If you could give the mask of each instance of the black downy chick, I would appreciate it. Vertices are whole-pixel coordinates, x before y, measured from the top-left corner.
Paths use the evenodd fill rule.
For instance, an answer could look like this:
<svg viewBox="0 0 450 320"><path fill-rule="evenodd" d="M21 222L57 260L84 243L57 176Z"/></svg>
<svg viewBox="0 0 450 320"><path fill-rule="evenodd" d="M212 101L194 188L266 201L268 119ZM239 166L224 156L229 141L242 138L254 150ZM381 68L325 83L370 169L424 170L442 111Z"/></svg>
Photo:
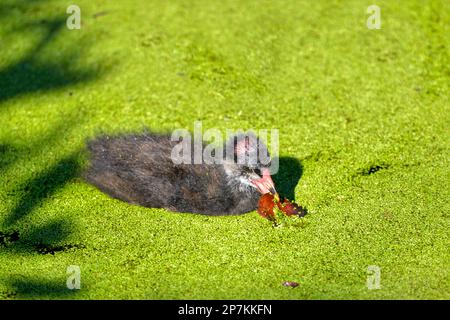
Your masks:
<svg viewBox="0 0 450 320"><path fill-rule="evenodd" d="M260 195L269 192L274 193L275 189L270 174L269 168L270 162L264 161L267 165L262 165L260 160L255 161L251 156L263 152L270 158L266 145L252 133L238 134L232 137L224 146L224 160L222 164L175 164L172 160L172 149L180 142L171 140L170 135L144 133L139 135L103 136L90 141L87 146L90 156L90 165L84 176L87 181L110 196L130 203L152 208L165 208L171 211L196 213L208 215L233 215L245 213L256 209ZM232 159L226 156L227 147L233 154Z"/></svg>

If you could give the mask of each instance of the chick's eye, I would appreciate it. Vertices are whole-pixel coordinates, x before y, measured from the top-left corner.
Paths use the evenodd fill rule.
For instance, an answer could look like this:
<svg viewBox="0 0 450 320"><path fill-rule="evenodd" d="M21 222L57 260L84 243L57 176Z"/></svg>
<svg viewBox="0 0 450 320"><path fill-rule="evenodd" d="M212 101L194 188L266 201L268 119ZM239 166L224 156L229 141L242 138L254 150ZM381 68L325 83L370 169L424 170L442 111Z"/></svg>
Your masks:
<svg viewBox="0 0 450 320"><path fill-rule="evenodd" d="M258 168L256 168L252 170L259 176L262 177L261 170Z"/></svg>

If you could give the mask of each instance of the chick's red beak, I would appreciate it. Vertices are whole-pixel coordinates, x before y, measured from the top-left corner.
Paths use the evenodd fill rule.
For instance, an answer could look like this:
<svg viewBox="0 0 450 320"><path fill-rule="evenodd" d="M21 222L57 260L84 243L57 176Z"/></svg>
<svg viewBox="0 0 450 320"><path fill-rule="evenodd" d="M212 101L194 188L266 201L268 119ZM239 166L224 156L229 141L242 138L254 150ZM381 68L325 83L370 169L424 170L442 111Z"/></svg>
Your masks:
<svg viewBox="0 0 450 320"><path fill-rule="evenodd" d="M261 172L262 172L262 178L258 179L252 180L252 182L257 188L261 194L272 193L270 194L275 194L276 192L275 187L268 168L263 168Z"/></svg>

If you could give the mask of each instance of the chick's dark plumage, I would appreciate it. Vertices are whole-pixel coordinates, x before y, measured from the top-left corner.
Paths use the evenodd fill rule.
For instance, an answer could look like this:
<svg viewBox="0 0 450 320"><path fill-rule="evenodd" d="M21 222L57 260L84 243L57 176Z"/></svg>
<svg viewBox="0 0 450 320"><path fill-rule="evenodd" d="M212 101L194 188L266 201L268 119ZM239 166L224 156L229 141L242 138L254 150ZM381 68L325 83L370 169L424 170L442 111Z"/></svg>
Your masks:
<svg viewBox="0 0 450 320"><path fill-rule="evenodd" d="M138 135L125 135L113 137L105 136L92 140L88 143L88 151L90 155L90 165L84 176L87 181L110 196L130 203L153 208L165 208L172 211L197 213L212 215L228 215L241 214L255 209L260 195L257 189L242 183L243 179L241 168L236 165L226 170L223 164L173 164L171 157L172 148L179 142L171 140L169 135L161 135L150 133L145 133Z"/></svg>

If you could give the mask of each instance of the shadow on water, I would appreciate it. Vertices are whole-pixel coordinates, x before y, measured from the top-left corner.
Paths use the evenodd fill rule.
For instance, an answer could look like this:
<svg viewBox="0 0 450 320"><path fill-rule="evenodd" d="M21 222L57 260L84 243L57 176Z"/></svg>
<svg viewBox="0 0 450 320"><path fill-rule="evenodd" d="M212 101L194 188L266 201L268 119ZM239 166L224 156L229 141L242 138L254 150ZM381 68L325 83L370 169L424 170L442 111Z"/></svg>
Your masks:
<svg viewBox="0 0 450 320"><path fill-rule="evenodd" d="M16 0L12 1L4 0L0 4L0 24L10 29L15 38L9 37L18 40L22 37L38 33L39 37L34 45L10 64L0 69L0 103L12 98L34 92L45 92L96 79L101 75L101 68L91 66L75 67L82 61L86 48L90 45L88 38L75 38L77 30L69 30L66 25L67 15L64 5L60 7L61 12L56 16L46 17L41 14L46 5L47 0ZM64 44L54 48L57 38L65 37Z"/></svg>
<svg viewBox="0 0 450 320"><path fill-rule="evenodd" d="M295 189L303 173L303 167L301 163L298 159L291 157L279 157L279 168L278 173L273 176L273 180L275 184L277 190L281 197L285 197L291 200L295 200Z"/></svg>
<svg viewBox="0 0 450 320"><path fill-rule="evenodd" d="M16 153L14 147L10 144L1 144L0 142L0 172L9 166L9 165L13 163L16 158Z"/></svg>
<svg viewBox="0 0 450 320"><path fill-rule="evenodd" d="M24 183L19 189L23 194L19 202L6 218L3 223L5 227L10 227L30 213L34 209L44 202L44 201L78 174L79 170L76 156L72 155L61 160L50 168L44 171L36 177Z"/></svg>
<svg viewBox="0 0 450 320"><path fill-rule="evenodd" d="M22 278L10 279L7 282L9 287L8 292L4 293L8 298L19 299L40 299L44 298L53 299L69 299L75 297L80 290L72 290L67 287L66 282L62 276L60 281L52 281L44 279L28 278L20 277Z"/></svg>
<svg viewBox="0 0 450 320"><path fill-rule="evenodd" d="M6 46L23 47L23 38L32 41L25 51L21 50L12 59L2 60L8 63L0 63L0 105L14 98L19 98L30 94L49 93L53 91L94 80L102 76L105 70L103 63L87 65L82 62L89 43L88 36L78 37L76 31L69 31L66 27L66 5L59 6L57 14L54 9L47 9L50 5L47 0L1 0L0 5L0 25L2 34L8 34L2 42ZM79 174L79 161L77 151L70 155L59 160L55 164L43 169L31 178L21 183L20 176L15 177L18 186L13 188L17 202L7 215L2 216L0 235L0 248L19 254L54 254L59 251L70 250L78 246L65 243L73 230L73 222L65 218L42 222L37 225L28 225L25 229L22 223L33 211L47 201L68 182ZM6 141L0 142L0 172L3 172L14 163L23 162L28 163L39 157L43 150L59 143L65 138L63 132L67 133L83 119L71 122L66 119L53 126L47 125L46 131L51 133L38 138L30 144L27 140L26 147ZM39 280L39 277L31 279L19 276L9 279L10 289L7 294L14 298L38 298L43 297L68 298L77 293L65 288L64 273L61 281ZM5 51L0 51L0 59L4 59ZM27 126L25 121L21 127Z"/></svg>

